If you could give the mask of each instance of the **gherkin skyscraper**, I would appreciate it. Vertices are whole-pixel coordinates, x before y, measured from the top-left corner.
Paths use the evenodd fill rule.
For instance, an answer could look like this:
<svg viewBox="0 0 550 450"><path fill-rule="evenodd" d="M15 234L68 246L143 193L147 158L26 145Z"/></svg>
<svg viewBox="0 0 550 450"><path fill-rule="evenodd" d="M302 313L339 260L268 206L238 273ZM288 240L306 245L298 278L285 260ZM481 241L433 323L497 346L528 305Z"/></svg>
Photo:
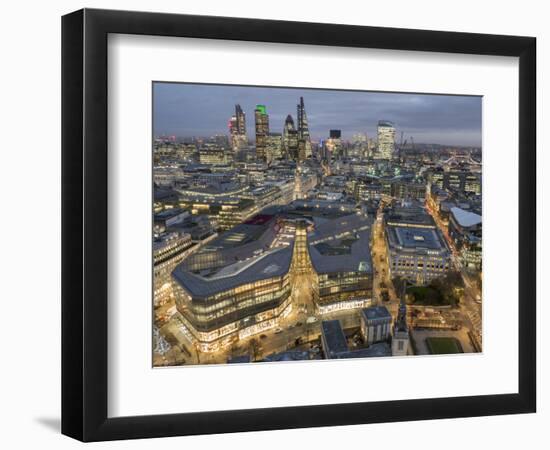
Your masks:
<svg viewBox="0 0 550 450"><path fill-rule="evenodd" d="M289 114L286 119L283 129L283 149L285 158L295 160L297 159L298 143L298 133L295 127L293 119L291 115Z"/></svg>

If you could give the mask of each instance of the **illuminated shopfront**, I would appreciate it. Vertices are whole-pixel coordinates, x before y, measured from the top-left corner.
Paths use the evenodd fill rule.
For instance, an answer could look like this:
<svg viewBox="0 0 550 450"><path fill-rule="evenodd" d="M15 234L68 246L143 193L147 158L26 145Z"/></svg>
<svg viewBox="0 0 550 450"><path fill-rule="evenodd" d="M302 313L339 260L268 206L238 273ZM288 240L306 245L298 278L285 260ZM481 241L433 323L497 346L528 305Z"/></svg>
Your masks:
<svg viewBox="0 0 550 450"><path fill-rule="evenodd" d="M371 220L364 215L356 213L342 215L342 211L329 211L338 219L324 220L316 230L313 220L309 219L288 217L281 221L285 234L292 228L294 232L293 240L287 245L266 250L259 245L265 235L258 235L255 245L257 249L248 257L244 257L242 251L247 245L247 238L253 230L238 235L238 228L226 233L216 241L212 252L203 251L201 255L195 255L192 260L177 267L172 276L177 308L188 337L195 347L204 352L215 352L230 346L236 342L284 325L283 321L293 310L293 300L303 305L310 302L317 313L323 314L338 311L364 308L372 305L372 265L370 251Z"/></svg>
<svg viewBox="0 0 550 450"><path fill-rule="evenodd" d="M278 321L290 313L291 305L291 288L289 270L292 248L280 250L240 263L233 274L226 268L210 279L188 273L181 267L176 270L173 282L177 308L194 344L199 346L202 351L209 352L215 351L235 341L278 326ZM239 279L253 278L249 283L238 284ZM277 276L262 278L270 274Z"/></svg>

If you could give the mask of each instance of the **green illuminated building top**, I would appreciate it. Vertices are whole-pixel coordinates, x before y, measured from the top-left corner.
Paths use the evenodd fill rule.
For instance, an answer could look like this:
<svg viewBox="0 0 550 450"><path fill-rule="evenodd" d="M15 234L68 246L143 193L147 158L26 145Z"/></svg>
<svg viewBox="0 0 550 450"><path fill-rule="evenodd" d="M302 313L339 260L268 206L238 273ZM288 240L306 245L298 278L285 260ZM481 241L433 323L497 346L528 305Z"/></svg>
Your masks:
<svg viewBox="0 0 550 450"><path fill-rule="evenodd" d="M267 114L266 107L265 105L256 105L256 111L261 112L263 114Z"/></svg>

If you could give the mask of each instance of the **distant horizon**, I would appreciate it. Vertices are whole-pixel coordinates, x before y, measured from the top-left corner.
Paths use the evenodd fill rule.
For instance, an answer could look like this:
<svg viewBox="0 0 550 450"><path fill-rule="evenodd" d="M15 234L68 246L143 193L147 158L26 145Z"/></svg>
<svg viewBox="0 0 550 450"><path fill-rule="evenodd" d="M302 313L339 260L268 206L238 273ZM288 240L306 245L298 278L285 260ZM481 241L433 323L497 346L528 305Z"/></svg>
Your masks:
<svg viewBox="0 0 550 450"><path fill-rule="evenodd" d="M481 117L482 97L438 94L419 94L298 88L286 88L156 82L153 85L153 133L155 137L166 136L175 136L179 138L206 138L216 135L228 135L228 121L235 111L235 105L240 104L246 116L247 135L251 142L255 142L254 123L254 109L257 104L266 105L271 133L281 133L288 113L297 123L296 108L299 98L303 95L312 141L327 140L330 129L341 129L343 141L351 141L354 134L365 134L376 141L378 121L393 121L396 131L395 141L400 144L402 131L403 139L410 143L412 136L416 145L434 145L481 148L482 140Z"/></svg>
<svg viewBox="0 0 550 450"><path fill-rule="evenodd" d="M175 137L177 142L182 143L188 143L181 141L186 141L192 139L207 139L222 135L229 136L228 133L218 132L210 135L180 136L177 135L163 134L156 135L152 138L155 139L168 138ZM415 140L414 145L417 146L428 146L451 147L464 148L481 149L481 145L473 145L451 144L445 143L423 142L416 142ZM322 139L310 139L314 143L319 143L327 139L329 137ZM343 138L342 137L342 141L351 143L354 140L351 138L347 139ZM249 138L249 142L255 142L254 136L253 138ZM399 144L399 141L396 134L396 145ZM407 147L410 147L410 142L407 138ZM376 135L372 138L376 141ZM371 138L370 136L367 137Z"/></svg>

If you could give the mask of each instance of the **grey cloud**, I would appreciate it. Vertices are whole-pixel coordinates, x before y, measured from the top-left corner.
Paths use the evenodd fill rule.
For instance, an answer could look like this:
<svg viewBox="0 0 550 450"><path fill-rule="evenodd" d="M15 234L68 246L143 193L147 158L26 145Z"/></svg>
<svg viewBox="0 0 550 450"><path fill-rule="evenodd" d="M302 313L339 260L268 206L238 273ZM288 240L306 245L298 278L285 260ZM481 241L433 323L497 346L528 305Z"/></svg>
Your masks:
<svg viewBox="0 0 550 450"><path fill-rule="evenodd" d="M315 139L325 138L331 128L341 129L344 138L349 139L357 132L365 132L371 136L375 135L377 122L382 119L394 121L398 135L403 131L406 137L414 136L415 141L456 145L481 145L481 111L482 99L478 97L446 95L393 93L254 87L165 83L156 83L154 87L154 134L175 134L179 136L201 136L227 132L227 124L236 103L240 103L247 116L247 131L253 138L254 122L254 108L256 104L266 104L270 118L271 131L281 131L286 114L296 115L296 105L300 96L304 97L311 133Z"/></svg>

